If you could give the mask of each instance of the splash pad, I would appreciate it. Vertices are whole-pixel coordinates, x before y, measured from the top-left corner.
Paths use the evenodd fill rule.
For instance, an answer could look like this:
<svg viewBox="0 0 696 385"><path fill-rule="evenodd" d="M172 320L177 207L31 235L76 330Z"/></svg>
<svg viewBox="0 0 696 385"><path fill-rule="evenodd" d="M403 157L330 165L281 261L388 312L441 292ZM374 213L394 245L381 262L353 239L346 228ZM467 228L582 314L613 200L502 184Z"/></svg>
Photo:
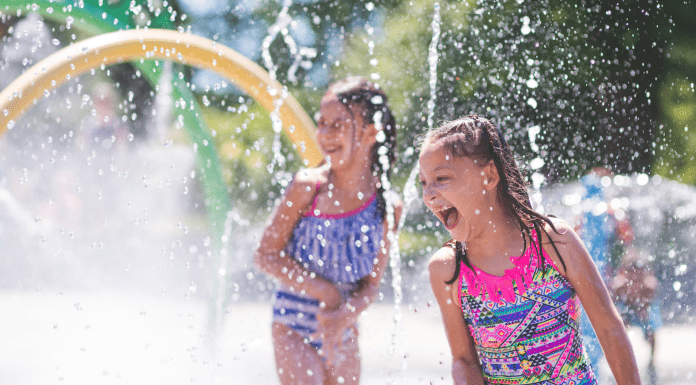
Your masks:
<svg viewBox="0 0 696 385"><path fill-rule="evenodd" d="M235 51L208 39L185 33L159 29L136 29L109 33L90 38L64 48L41 61L25 72L0 93L0 135L14 128L15 120L40 99L51 95L51 90L89 70L112 64L136 60L169 60L214 71L227 78L253 98L268 112L277 111L286 133L303 159L305 164L312 166L318 164L322 157L313 137L314 124L298 102L290 95L284 95L283 87L256 64ZM203 176L204 189L210 201L208 209L216 249L226 256L226 244L220 241L224 234L225 219L230 208L216 150L208 144L210 140L198 111L182 108L178 113L183 117L188 135L197 146L198 165ZM219 311L225 294L220 293L214 313Z"/></svg>

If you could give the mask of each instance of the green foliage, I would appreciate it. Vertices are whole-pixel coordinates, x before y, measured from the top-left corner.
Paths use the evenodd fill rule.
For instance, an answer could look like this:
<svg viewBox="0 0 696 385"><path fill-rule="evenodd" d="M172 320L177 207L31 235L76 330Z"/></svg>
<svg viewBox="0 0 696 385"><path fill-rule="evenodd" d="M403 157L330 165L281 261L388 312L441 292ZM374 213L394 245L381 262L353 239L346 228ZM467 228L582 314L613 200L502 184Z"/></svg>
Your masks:
<svg viewBox="0 0 696 385"><path fill-rule="evenodd" d="M290 180L292 171L297 170L303 165L292 143L283 135L277 135L273 132L269 113L252 99L230 102L229 97L207 96L215 104L205 109L205 119L211 130L223 169L223 176L234 207L248 215L254 216L260 213L264 218L271 207L275 207L275 199L282 194L282 190ZM282 159L280 166L269 167L274 164L273 142L280 139Z"/></svg>
<svg viewBox="0 0 696 385"><path fill-rule="evenodd" d="M684 183L696 184L696 134L692 131L696 130L696 95L694 91L694 83L676 71L672 71L666 75L663 83L662 83L659 102L663 115L663 124L656 140L656 148L657 158L654 167L656 173Z"/></svg>

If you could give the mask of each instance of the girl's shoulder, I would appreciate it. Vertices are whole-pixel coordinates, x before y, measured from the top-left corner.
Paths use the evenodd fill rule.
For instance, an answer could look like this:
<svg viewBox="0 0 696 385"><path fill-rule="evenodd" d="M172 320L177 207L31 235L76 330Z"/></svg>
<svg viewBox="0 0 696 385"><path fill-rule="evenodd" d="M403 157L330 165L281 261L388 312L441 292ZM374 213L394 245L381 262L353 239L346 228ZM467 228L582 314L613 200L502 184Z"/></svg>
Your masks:
<svg viewBox="0 0 696 385"><path fill-rule="evenodd" d="M434 253L431 257L428 264L428 268L431 280L438 279L444 282L451 280L456 270L456 254L454 248L447 245L445 245Z"/></svg>
<svg viewBox="0 0 696 385"><path fill-rule="evenodd" d="M541 235L542 244L545 251L560 270L563 275L567 276L569 270L574 271L580 261L586 259L587 251L580 237L571 225L562 219L554 217L549 217L551 224L544 224L544 230Z"/></svg>
<svg viewBox="0 0 696 385"><path fill-rule="evenodd" d="M286 189L284 195L287 200L295 204L299 204L303 208L311 203L317 193L319 186L326 184L328 180L328 171L325 167L319 166L319 167L303 169L297 172L294 176L291 182Z"/></svg>
<svg viewBox="0 0 696 385"><path fill-rule="evenodd" d="M293 183L298 184L303 186L308 185L316 188L316 186L326 184L328 181L329 172L329 168L323 165L317 167L307 168L299 170L293 177Z"/></svg>
<svg viewBox="0 0 696 385"><path fill-rule="evenodd" d="M318 188L320 186L328 183L328 176L329 172L328 168L321 166L318 167L302 169L295 174L291 183L288 187L288 189L304 191L309 193L313 196Z"/></svg>
<svg viewBox="0 0 696 385"><path fill-rule="evenodd" d="M544 245L548 244L552 241L557 244L564 245L571 245L576 244L580 239L572 225L561 219L554 216L548 216L552 223L544 223L544 232L541 233L542 238L542 242Z"/></svg>

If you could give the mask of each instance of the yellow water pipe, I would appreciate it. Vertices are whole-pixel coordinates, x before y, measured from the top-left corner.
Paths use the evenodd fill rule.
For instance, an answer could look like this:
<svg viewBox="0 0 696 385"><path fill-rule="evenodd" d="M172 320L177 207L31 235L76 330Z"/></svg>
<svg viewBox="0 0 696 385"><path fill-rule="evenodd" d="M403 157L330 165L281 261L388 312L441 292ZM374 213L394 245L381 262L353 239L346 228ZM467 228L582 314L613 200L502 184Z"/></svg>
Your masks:
<svg viewBox="0 0 696 385"><path fill-rule="evenodd" d="M315 140L315 125L299 103L291 96L281 99L282 85L271 79L269 74L255 63L232 49L209 39L187 33L161 29L136 29L118 31L100 35L72 44L52 54L27 70L0 93L0 135L14 126L16 119L39 100L66 81L91 69L106 65L142 59L153 60L169 60L187 65L211 70L228 79L258 102L269 112L274 111L276 101L282 101L279 114L286 133L308 166L316 166L323 158Z"/></svg>

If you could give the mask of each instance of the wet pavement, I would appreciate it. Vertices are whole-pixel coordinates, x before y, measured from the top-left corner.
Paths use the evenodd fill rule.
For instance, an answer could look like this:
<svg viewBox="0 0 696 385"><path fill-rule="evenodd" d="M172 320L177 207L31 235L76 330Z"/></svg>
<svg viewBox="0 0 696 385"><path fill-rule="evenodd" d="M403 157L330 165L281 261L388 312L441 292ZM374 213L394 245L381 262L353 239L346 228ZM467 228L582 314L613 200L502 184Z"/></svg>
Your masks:
<svg viewBox="0 0 696 385"><path fill-rule="evenodd" d="M206 302L192 299L150 296L135 292L29 292L7 291L0 294L0 385L61 384L279 384L275 375L270 336L271 308L269 303L241 302L228 306L223 328L215 339L207 338L208 311ZM363 367L362 384L450 384L450 356L437 307L424 304L404 304L397 310L393 304L383 303L372 305L360 319L360 339ZM638 328L630 328L629 333L645 384L653 384L676 385L696 384L696 325L663 326L657 333L658 346L653 377L648 368L649 348ZM612 384L605 363L600 369L602 384Z"/></svg>

